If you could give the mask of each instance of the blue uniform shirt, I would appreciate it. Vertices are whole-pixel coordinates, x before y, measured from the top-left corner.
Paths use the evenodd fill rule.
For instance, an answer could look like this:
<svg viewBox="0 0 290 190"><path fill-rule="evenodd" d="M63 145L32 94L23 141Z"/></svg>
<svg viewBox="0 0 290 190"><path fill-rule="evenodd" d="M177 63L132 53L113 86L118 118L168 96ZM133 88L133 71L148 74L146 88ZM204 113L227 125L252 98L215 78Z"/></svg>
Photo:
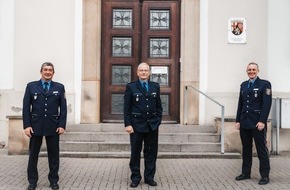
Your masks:
<svg viewBox="0 0 290 190"><path fill-rule="evenodd" d="M44 90L45 88L45 83L44 85L45 81L43 80L41 80L41 81L43 88ZM47 88L48 86L48 91L50 89L51 81L46 82L48 83Z"/></svg>

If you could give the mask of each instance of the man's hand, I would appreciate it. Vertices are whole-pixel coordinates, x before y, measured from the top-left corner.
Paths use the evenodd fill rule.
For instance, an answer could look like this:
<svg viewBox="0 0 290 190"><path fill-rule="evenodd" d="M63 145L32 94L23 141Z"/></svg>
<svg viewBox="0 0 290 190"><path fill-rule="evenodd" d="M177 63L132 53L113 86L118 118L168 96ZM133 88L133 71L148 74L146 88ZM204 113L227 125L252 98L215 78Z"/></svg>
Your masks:
<svg viewBox="0 0 290 190"><path fill-rule="evenodd" d="M59 135L63 134L65 130L64 128L60 127L58 127L56 131Z"/></svg>
<svg viewBox="0 0 290 190"><path fill-rule="evenodd" d="M32 135L33 132L34 134L32 127L28 127L24 129L25 133L25 135L29 137L30 139Z"/></svg>
<svg viewBox="0 0 290 190"><path fill-rule="evenodd" d="M240 130L240 124L241 123L237 122L235 124L236 129L239 130Z"/></svg>
<svg viewBox="0 0 290 190"><path fill-rule="evenodd" d="M265 125L264 123L260 122L258 122L256 126L260 132L261 131L264 129Z"/></svg>
<svg viewBox="0 0 290 190"><path fill-rule="evenodd" d="M133 127L130 125L131 126L126 126L125 129L129 134L134 133Z"/></svg>

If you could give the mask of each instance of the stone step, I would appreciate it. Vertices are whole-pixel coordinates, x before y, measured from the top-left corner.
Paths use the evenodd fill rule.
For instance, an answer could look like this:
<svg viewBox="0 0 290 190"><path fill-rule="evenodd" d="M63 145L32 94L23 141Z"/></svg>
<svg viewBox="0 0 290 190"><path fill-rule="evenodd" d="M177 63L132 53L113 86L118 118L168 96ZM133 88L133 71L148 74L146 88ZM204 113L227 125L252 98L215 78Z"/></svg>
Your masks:
<svg viewBox="0 0 290 190"><path fill-rule="evenodd" d="M130 143L128 142L113 142L115 141L109 142L84 142L78 141L80 142L70 141L60 141L60 151L79 152L119 152L126 151L130 150ZM159 142L158 150L161 152L218 152L221 150L220 143L195 143L189 142L185 143L185 142L181 143L173 142L174 143L166 142ZM46 146L42 146L42 151L46 151Z"/></svg>
<svg viewBox="0 0 290 190"><path fill-rule="evenodd" d="M124 132L66 132L66 134L61 136L61 141L72 141L93 142L104 142L110 140L108 141L127 142L129 141L129 136L126 132L122 131ZM215 133L172 133L160 132L159 135L159 142L213 142L217 143L220 142L220 136Z"/></svg>
<svg viewBox="0 0 290 190"><path fill-rule="evenodd" d="M100 124L71 124L67 126L66 131L69 132L125 132L124 125L119 123L113 123L115 124L109 123L102 123ZM159 128L159 132L162 133L212 133L216 133L218 129L214 126L207 126L191 125L171 124L161 124Z"/></svg>
<svg viewBox="0 0 290 190"><path fill-rule="evenodd" d="M60 143L60 155L64 157L73 157L118 158L130 158L130 143L129 136L125 131L123 124L102 123L100 124L88 124L68 125L65 134L61 136ZM159 135L158 158L205 158L212 157L210 158L225 157L225 155L220 153L221 150L220 137L215 126L179 125L181 124L162 124L159 128ZM45 142L40 155L46 155ZM230 156L236 157L236 155L227 154L226 158Z"/></svg>
<svg viewBox="0 0 290 190"><path fill-rule="evenodd" d="M212 159L216 158L223 159L240 159L241 155L238 153L226 153L222 154L219 152L206 152L202 153L198 152L199 153L187 152L158 152L158 158L165 159L177 159L198 158L208 158ZM61 157L78 158L125 158L129 159L130 157L130 152L77 152L61 151L60 154ZM38 155L45 157L47 156L47 153L43 151Z"/></svg>

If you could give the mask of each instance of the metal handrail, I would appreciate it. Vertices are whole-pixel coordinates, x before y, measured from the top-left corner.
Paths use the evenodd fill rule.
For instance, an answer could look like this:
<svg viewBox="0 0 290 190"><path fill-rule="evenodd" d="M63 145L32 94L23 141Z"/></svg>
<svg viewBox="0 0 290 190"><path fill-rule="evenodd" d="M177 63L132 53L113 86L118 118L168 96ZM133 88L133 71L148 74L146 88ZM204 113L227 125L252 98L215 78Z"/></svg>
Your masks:
<svg viewBox="0 0 290 190"><path fill-rule="evenodd" d="M186 85L185 88L185 100L187 100L188 96L187 92L188 88L191 88L203 95L207 98L221 107L221 154L224 154L224 123L225 117L224 115L225 109L224 105L221 104L212 98L208 96L208 95L196 88L190 85ZM189 104L185 103L184 108L184 115L187 116L187 113L188 105ZM186 122L184 123L187 123L187 121L185 120Z"/></svg>
<svg viewBox="0 0 290 190"><path fill-rule="evenodd" d="M272 113L271 130L271 152L273 152L275 154L279 154L280 138L281 119L281 106L282 98L276 97L274 98L272 98L273 103L272 106ZM274 132L276 133L275 140L276 140L274 144L273 138L274 140ZM276 128L276 131L273 129Z"/></svg>

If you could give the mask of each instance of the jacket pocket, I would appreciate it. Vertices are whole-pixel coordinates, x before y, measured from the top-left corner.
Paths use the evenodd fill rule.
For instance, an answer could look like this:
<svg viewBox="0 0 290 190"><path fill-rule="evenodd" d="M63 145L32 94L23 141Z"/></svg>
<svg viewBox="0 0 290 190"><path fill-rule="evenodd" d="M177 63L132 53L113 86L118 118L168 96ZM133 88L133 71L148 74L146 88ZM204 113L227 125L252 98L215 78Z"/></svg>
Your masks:
<svg viewBox="0 0 290 190"><path fill-rule="evenodd" d="M139 113L132 112L131 115L132 117L137 118L142 117L142 115L143 114Z"/></svg>
<svg viewBox="0 0 290 190"><path fill-rule="evenodd" d="M254 110L255 113L261 113L261 110Z"/></svg>
<svg viewBox="0 0 290 190"><path fill-rule="evenodd" d="M36 114L31 114L31 119L33 120L37 120L38 119L38 115Z"/></svg>
<svg viewBox="0 0 290 190"><path fill-rule="evenodd" d="M57 120L59 120L59 115L53 115L53 118Z"/></svg>
<svg viewBox="0 0 290 190"><path fill-rule="evenodd" d="M139 102L141 97L144 95L141 93L134 93L133 95L133 99L135 102Z"/></svg>
<svg viewBox="0 0 290 190"><path fill-rule="evenodd" d="M157 97L157 93L156 92L152 92L150 95L150 97L155 98Z"/></svg>

